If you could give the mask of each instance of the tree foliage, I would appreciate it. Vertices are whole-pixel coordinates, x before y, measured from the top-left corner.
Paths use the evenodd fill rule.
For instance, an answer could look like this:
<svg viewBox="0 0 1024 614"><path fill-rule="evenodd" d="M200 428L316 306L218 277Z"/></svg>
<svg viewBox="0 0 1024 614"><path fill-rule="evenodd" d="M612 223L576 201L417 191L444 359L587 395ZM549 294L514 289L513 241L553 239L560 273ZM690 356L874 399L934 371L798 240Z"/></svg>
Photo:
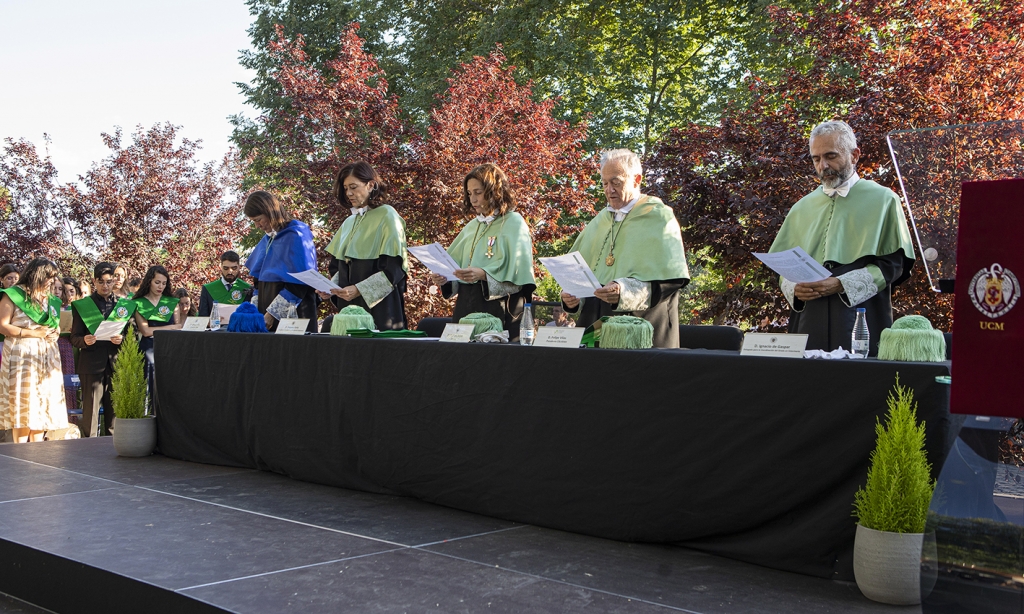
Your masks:
<svg viewBox="0 0 1024 614"><path fill-rule="evenodd" d="M318 245L323 248L349 212L330 195L335 173L346 163L364 158L374 166L389 185L387 200L406 219L411 243L450 242L468 217L462 206L462 178L474 165L492 161L507 170L518 197L521 211L536 230L538 241L556 240L577 229L569 216L593 211L589 191L593 162L583 149L585 125L572 126L551 116L557 101L534 102L530 83L518 84L514 78L515 70L500 52L473 59L450 73L448 90L440 97L423 133L410 129L376 59L364 49L355 23L342 34L337 58L324 62L322 70L304 50L304 38L287 39L282 28L267 50L278 67L271 74L289 104L261 115L238 140L243 158L249 163L245 188L267 188L283 197L298 218L312 225ZM422 270L415 269L407 298L410 320L448 309L448 304L428 290Z"/></svg>
<svg viewBox="0 0 1024 614"><path fill-rule="evenodd" d="M776 78L768 81L751 74L747 80L750 96L724 110L717 125L690 124L672 131L659 146L651 162L651 177L673 200L689 243L704 246L728 285L724 293L707 297L701 317L751 322L767 327L781 326L786 320L786 307L766 269L750 256L750 252L767 250L791 204L818 185L807 151L807 135L815 123L835 117L847 120L856 130L862 155L858 172L899 192L884 136L891 130L1024 117L1024 44L1024 4L995 2L973 3L966 0L909 0L897 3L867 0L824 7L803 13L790 9L772 8L769 13L776 30L776 47L789 50L797 60ZM948 328L952 306L948 296L938 296L928 289L923 270L916 270L912 280L897 290L894 301L897 312L926 314L939 328Z"/></svg>

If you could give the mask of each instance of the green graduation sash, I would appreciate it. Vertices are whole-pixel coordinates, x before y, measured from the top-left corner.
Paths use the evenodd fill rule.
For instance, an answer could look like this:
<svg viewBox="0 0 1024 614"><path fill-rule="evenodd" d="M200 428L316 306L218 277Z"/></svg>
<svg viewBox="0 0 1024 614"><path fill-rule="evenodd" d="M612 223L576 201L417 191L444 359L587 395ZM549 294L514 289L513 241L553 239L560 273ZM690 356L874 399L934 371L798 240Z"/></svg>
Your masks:
<svg viewBox="0 0 1024 614"><path fill-rule="evenodd" d="M142 297L133 300L137 306L137 311L142 318L147 321L170 322L173 318L175 309L180 299L173 297L162 296L155 306L147 297Z"/></svg>
<svg viewBox="0 0 1024 614"><path fill-rule="evenodd" d="M203 286L210 295L213 301L219 304L228 304L237 305L243 302L245 293L251 288L251 285L237 278L232 285L230 291L225 287L222 280L216 280Z"/></svg>
<svg viewBox="0 0 1024 614"><path fill-rule="evenodd" d="M42 308L31 301L21 286L16 285L9 288L2 290L18 308L23 311L34 323L52 328L58 328L60 322L59 315L61 308L61 299L49 294L46 308Z"/></svg>
<svg viewBox="0 0 1024 614"><path fill-rule="evenodd" d="M122 298L117 301L110 315L105 319L91 296L71 302L72 310L78 313L90 334L94 334L101 321L120 321L127 322L137 308L137 304L130 299Z"/></svg>

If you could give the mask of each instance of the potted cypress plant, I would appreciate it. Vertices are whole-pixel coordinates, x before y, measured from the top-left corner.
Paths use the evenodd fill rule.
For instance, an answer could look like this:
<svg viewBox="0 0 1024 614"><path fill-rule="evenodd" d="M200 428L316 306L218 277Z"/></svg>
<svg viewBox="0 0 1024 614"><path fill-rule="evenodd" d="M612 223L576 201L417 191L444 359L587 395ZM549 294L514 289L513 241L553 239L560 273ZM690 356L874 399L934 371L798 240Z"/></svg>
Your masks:
<svg viewBox="0 0 1024 614"><path fill-rule="evenodd" d="M111 400L115 417L113 438L116 451L121 456L138 457L151 455L156 446L156 429L155 416L146 416L146 400L147 388L144 374L143 357L133 329L129 329L124 335L123 341L114 362L111 384Z"/></svg>
<svg viewBox="0 0 1024 614"><path fill-rule="evenodd" d="M894 605L913 605L921 602L921 558L926 518L935 483L931 478L931 467L924 450L924 423L918 424L916 412L917 405L910 388L901 386L897 375L895 386L887 398L888 411L885 427L879 421L876 425L877 445L870 457L870 466L865 486L856 493L854 515L858 520L854 551L854 575L861 592L870 599Z"/></svg>

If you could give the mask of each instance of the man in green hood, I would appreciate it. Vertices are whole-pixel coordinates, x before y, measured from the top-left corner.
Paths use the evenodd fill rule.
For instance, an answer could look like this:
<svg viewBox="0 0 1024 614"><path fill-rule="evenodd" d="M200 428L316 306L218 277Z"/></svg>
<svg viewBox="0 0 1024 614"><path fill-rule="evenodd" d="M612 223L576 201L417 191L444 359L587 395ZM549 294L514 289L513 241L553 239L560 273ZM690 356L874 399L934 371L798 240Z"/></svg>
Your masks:
<svg viewBox="0 0 1024 614"><path fill-rule="evenodd" d="M789 322L789 332L809 334L807 349L833 350L841 347L851 350L852 332L858 306L865 308L871 338L869 355L876 355L881 331L892 325L891 289L909 278L915 258L911 237L900 200L892 191L872 181L859 178L855 168L861 154L852 128L843 121L827 121L812 129L809 145L811 158L821 185L791 208L769 252L780 252L799 246L831 272L832 276L818 282L797 284L780 277L780 287L792 309Z"/></svg>

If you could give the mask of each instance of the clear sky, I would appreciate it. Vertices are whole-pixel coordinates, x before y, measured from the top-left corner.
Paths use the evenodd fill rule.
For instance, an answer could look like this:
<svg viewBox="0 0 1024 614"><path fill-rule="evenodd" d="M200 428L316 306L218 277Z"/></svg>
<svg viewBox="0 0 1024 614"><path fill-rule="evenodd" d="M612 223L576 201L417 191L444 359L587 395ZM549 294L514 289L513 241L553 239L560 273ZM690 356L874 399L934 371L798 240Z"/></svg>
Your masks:
<svg viewBox="0 0 1024 614"><path fill-rule="evenodd" d="M238 64L240 50L250 48L246 31L252 19L243 0L174 0L166 3L149 0L0 0L0 138L25 138L43 149L43 133L51 136L50 153L63 183L71 182L109 152L99 135L121 125L126 145L138 124L147 127L168 121L181 127L180 135L203 142L198 155L202 160L217 160L228 150L231 127L227 116L238 113L255 116L233 83L249 81L252 75Z"/></svg>

